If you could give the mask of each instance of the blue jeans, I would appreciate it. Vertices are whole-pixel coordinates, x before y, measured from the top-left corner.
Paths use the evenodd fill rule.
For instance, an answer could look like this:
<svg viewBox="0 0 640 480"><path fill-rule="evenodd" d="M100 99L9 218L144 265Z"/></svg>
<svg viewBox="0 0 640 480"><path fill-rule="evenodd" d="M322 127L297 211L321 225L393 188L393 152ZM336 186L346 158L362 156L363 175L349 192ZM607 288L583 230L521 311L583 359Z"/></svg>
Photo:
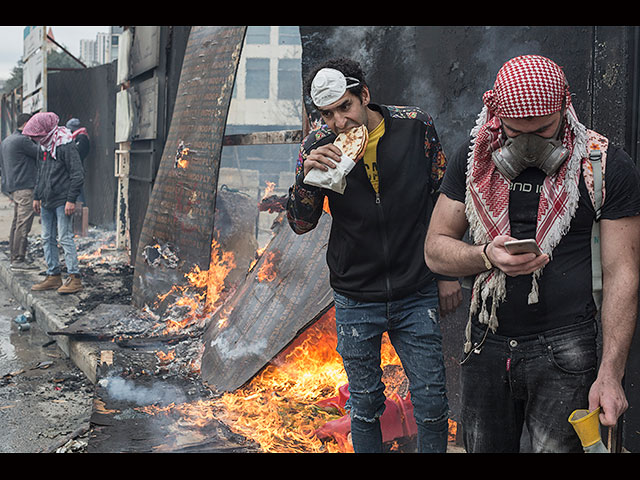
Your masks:
<svg viewBox="0 0 640 480"><path fill-rule="evenodd" d="M45 261L47 265L47 275L58 275L61 273L59 257L58 241L63 249L66 268L69 274L79 274L77 253L73 237L73 216L67 216L64 211L65 207L62 205L54 209L41 207L41 237L43 242L43 246Z"/></svg>
<svg viewBox="0 0 640 480"><path fill-rule="evenodd" d="M435 282L420 292L397 301L378 303L356 301L334 292L336 310L337 350L341 356L348 379L350 396L346 407L350 411L352 440L355 453L374 453L382 451L382 438L379 419L383 412L385 399L381 366L381 341L383 332L387 331L391 342L401 361L409 382L409 388L418 430L417 443L419 452L442 453L446 451L448 431L448 403L446 393L445 374L438 309L438 292Z"/></svg>
<svg viewBox="0 0 640 480"><path fill-rule="evenodd" d="M567 420L574 409L588 408L588 392L596 376L597 360L597 325L593 320L573 326L563 327L536 335L509 338L489 333L478 354L472 352L461 368L462 392L462 404L461 427L466 450L470 453L514 453L520 451L523 428L525 424L532 445L524 451L566 453L583 451L579 438ZM485 331L473 325L471 342L479 342Z"/></svg>

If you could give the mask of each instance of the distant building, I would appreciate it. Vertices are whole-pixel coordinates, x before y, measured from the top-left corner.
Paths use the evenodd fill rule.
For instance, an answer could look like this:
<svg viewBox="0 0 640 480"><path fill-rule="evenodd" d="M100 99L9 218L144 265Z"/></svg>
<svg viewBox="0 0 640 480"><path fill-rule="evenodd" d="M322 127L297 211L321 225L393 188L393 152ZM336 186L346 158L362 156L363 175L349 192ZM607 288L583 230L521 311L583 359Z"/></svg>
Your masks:
<svg viewBox="0 0 640 480"><path fill-rule="evenodd" d="M95 39L86 39L80 40L80 59L88 66L94 66L112 62L117 59L118 53L118 47L119 41L123 28L118 26L109 26L109 32L101 32L97 34Z"/></svg>
<svg viewBox="0 0 640 480"><path fill-rule="evenodd" d="M277 126L277 128L301 128L302 97L301 62L302 50L298 26L248 26L246 36L238 69L228 121L228 125L237 126L250 126L249 130L255 131L267 126Z"/></svg>

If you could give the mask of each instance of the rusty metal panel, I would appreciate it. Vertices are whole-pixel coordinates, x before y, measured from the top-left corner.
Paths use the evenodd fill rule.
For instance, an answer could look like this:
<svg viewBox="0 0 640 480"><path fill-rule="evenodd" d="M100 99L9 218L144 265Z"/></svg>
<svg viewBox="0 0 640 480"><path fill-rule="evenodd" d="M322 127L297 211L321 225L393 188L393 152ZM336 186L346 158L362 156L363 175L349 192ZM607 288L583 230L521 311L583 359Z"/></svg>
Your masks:
<svg viewBox="0 0 640 480"><path fill-rule="evenodd" d="M306 235L296 235L281 217L282 224L260 259L240 286L233 297L229 298L215 315L204 334L204 350L201 366L202 380L219 391L232 391L241 386L252 378L309 325L313 323L333 305L332 291L329 284L329 273L326 264L326 251L331 223L330 215L323 213L317 227Z"/></svg>
<svg viewBox="0 0 640 480"><path fill-rule="evenodd" d="M166 293L174 285L184 285L184 274L196 265L206 269L210 259L218 175L222 145L228 110L245 33L246 26L193 26L191 30L185 54L171 125L147 210L137 249L133 290L133 304L139 307L152 303L159 293ZM177 258L177 262L147 262L144 253L156 243L170 248Z"/></svg>

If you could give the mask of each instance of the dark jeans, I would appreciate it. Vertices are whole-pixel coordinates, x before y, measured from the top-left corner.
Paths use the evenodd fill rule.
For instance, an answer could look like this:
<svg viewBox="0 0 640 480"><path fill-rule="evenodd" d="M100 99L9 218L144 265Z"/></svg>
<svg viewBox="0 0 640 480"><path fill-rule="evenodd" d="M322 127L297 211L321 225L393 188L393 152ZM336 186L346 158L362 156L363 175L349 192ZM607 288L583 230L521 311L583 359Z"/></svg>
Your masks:
<svg viewBox="0 0 640 480"><path fill-rule="evenodd" d="M588 392L596 377L597 361L597 325L593 320L579 324L525 337L509 338L490 333L478 353L472 353L461 368L462 390L462 408L461 425L466 452L518 452L525 424L531 441L531 452L583 452L579 438L567 419L575 409L588 408ZM479 342L485 332L474 326L472 333L472 342Z"/></svg>
<svg viewBox="0 0 640 480"><path fill-rule="evenodd" d="M442 453L446 451L448 428L448 404L446 394L444 363L441 344L441 334L439 324L437 287L434 283L421 292L397 301L382 303L359 302L335 293L337 340L337 351L342 357L349 384L350 397L346 408L350 410L352 442L356 453L380 452L382 448L382 435L380 430L379 417L383 414L385 398L380 355L382 334L387 330L391 343L399 356L408 379L411 398L418 430L417 444L420 452Z"/></svg>

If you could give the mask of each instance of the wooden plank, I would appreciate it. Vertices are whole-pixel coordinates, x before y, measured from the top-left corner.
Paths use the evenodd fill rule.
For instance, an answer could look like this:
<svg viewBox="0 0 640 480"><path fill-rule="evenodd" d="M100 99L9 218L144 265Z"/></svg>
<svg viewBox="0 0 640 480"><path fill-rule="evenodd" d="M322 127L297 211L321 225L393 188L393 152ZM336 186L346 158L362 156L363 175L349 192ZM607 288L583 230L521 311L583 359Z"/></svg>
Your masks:
<svg viewBox="0 0 640 480"><path fill-rule="evenodd" d="M225 127L235 77L246 30L246 26L192 26L185 53L172 121L139 240L135 261L135 270L132 296L133 304L141 308L146 304L152 305L159 294L167 293L173 285L185 285L184 275L196 266L207 270L210 260L219 167ZM171 245L179 259L176 265L152 265L146 262L144 249L157 243Z"/></svg>

